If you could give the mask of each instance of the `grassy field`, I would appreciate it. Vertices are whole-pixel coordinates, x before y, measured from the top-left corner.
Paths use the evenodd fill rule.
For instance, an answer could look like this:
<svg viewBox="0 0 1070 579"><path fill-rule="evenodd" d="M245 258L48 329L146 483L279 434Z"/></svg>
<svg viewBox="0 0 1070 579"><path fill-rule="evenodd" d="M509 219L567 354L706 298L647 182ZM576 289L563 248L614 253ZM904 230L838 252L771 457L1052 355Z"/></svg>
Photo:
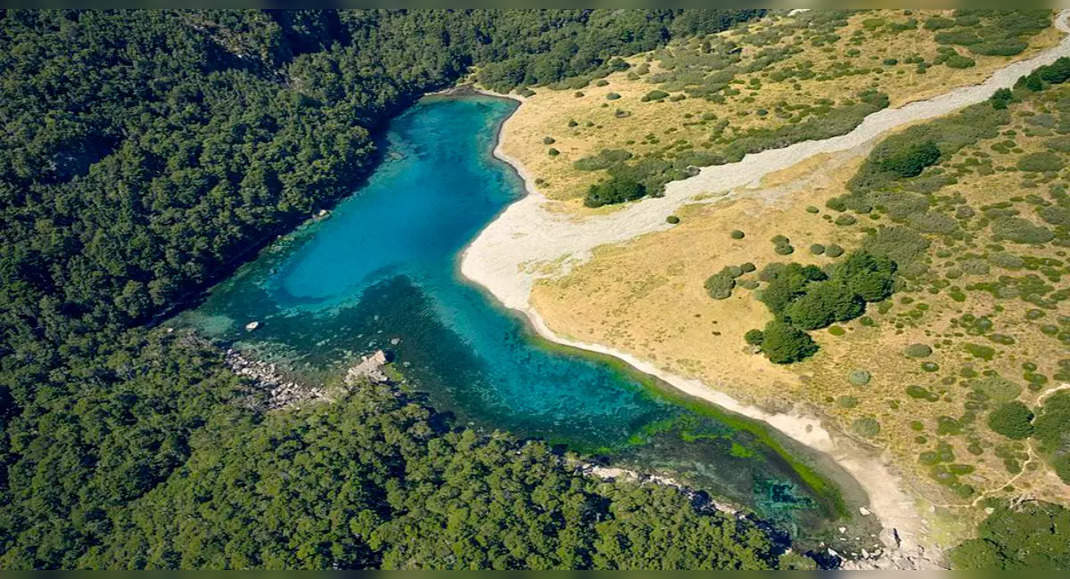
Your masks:
<svg viewBox="0 0 1070 579"><path fill-rule="evenodd" d="M1050 11L1012 20L988 13L976 16L944 11L891 10L883 11L811 11L788 16L784 11L716 35L671 42L667 48L629 58L630 68L599 79L585 79L556 87L539 87L504 126L502 150L519 161L536 177L538 189L553 199L582 199L589 187L615 173L634 178L655 195L666 181L685 177L697 167L736 160L746 152L847 132L873 111L944 93L954 87L977 83L1011 60L1023 59L1057 43L1061 35L1050 26ZM1010 47L973 42L978 38L1008 35ZM1014 55L980 54L1017 51Z"/></svg>
<svg viewBox="0 0 1070 579"><path fill-rule="evenodd" d="M971 531L988 497L1033 497L1066 503L1070 498L1070 486L1057 477L1032 439L1015 440L993 431L987 422L993 410L1014 399L1037 411L1043 398L1070 380L1070 203L1066 185L1070 170L1070 87L1056 84L1039 93L1020 88L1005 111L984 103L966 114L908 129L907 141L933 137L942 150L939 160L916 176L863 189L851 178L864 173L870 148L814 159L768 178L758 187L685 208L674 228L596 251L594 258L565 277L540 282L531 300L553 330L578 340L602 343L654 361L673 373L699 378L745 400L777 410L797 402L816 409L842 431L886 451L918 495L934 508L934 523L953 540ZM876 247L873 236L894 227L906 240L921 241L917 254L901 260L897 292L887 301L868 305L865 316L811 333L821 349L810 359L789 365L774 365L743 340L746 330L762 327L773 316L756 297L765 285L757 276L766 263L790 261L825 266L836 262L827 248ZM713 272L746 263L753 263L758 271L742 275L728 299L711 299L703 283ZM784 235L795 250L788 256L776 252L772 237ZM911 243L892 244L897 252Z"/></svg>

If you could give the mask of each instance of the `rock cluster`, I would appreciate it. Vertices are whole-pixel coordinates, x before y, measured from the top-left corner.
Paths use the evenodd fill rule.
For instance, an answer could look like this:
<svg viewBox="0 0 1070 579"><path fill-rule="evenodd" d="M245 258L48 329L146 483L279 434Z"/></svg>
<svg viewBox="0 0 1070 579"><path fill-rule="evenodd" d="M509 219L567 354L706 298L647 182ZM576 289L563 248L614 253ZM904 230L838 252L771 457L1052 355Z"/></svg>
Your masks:
<svg viewBox="0 0 1070 579"><path fill-rule="evenodd" d="M304 403L316 400L322 400L327 398L326 391L320 387L309 387L287 379L278 369L275 364L247 358L234 349L227 349L225 357L226 364L237 374L251 379L255 388L268 394L266 402L263 406L265 410L272 410L288 407L299 407Z"/></svg>

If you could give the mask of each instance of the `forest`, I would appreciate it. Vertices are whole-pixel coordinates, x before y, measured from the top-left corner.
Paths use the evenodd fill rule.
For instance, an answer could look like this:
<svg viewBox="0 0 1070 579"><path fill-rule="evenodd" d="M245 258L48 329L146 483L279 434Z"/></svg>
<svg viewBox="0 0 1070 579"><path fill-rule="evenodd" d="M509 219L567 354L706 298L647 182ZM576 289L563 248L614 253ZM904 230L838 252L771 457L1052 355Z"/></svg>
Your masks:
<svg viewBox="0 0 1070 579"><path fill-rule="evenodd" d="M0 11L0 17L0 258L0 567L7 568L554 568L763 568L781 563L773 539L752 523L696 509L676 490L597 483L577 475L550 448L452 426L425 407L373 389L334 405L282 416L257 412L249 385L225 368L216 347L152 328L275 237L351 192L376 164L376 137L388 119L428 91L452 85L473 66L485 84L502 90L598 72L610 59L661 45L674 35L711 33L761 12L712 10L318 11Z"/></svg>

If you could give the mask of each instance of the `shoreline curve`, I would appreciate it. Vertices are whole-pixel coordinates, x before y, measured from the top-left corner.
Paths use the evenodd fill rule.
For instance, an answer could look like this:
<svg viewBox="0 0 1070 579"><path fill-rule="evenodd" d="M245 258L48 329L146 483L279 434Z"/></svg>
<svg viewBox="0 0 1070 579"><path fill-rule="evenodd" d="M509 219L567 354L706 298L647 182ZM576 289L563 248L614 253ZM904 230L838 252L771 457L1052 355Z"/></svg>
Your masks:
<svg viewBox="0 0 1070 579"><path fill-rule="evenodd" d="M523 313L540 337L556 343L617 358L642 372L656 377L685 394L770 426L792 439L831 458L857 481L869 498L868 507L884 528L880 536L888 551L904 555L925 568L942 568L940 548L928 540L927 526L912 497L901 487L902 478L881 455L863 448L847 436L826 429L817 415L798 411L770 412L736 399L715 385L673 374L631 354L604 345L573 340L553 332L530 303L531 290L540 276L529 266L563 259L561 275L574 265L589 260L595 247L628 241L642 235L666 229L665 217L684 204L700 202L695 196L756 185L766 175L792 166L816 155L852 149L909 124L938 117L987 99L997 88L1011 87L1018 78L1063 56L1070 56L1070 9L1062 9L1054 18L1054 27L1067 34L1059 44L1028 59L1007 64L979 84L958 87L942 95L873 113L846 134L822 140L806 141L747 155L739 162L702 168L698 175L667 184L664 197L642 199L610 214L574 219L547 211L545 205L551 201L534 186L534 177L521 162L503 151L505 119L499 126L493 156L513 168L524 184L525 196L510 205L475 237L461 254L460 274L482 287L506 307ZM478 93L525 103L522 97L474 88Z"/></svg>

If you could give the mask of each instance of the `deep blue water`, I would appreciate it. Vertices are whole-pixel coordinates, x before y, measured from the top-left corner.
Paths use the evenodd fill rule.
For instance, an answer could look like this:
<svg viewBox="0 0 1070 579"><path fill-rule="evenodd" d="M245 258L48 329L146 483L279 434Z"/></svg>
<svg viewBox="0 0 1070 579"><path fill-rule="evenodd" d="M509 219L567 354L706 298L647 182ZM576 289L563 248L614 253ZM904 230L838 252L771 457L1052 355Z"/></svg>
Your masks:
<svg viewBox="0 0 1070 579"><path fill-rule="evenodd" d="M467 97L426 99L390 124L385 162L355 194L341 203L328 219L313 222L277 242L210 293L203 305L181 318L208 335L281 362L297 374L320 377L335 375L361 355L380 347L392 351L408 380L438 409L453 413L460 422L546 439L579 450L600 452L624 461L677 470L712 491L755 507L761 514L784 520L823 519L812 496L782 460L747 433L730 428L711 416L685 408L650 387L650 381L623 368L574 351L549 347L533 337L522 319L461 278L457 268L461 251L479 231L523 191L523 186L511 168L491 157L498 126L516 105L500 99ZM255 319L262 325L253 333L242 326Z"/></svg>

